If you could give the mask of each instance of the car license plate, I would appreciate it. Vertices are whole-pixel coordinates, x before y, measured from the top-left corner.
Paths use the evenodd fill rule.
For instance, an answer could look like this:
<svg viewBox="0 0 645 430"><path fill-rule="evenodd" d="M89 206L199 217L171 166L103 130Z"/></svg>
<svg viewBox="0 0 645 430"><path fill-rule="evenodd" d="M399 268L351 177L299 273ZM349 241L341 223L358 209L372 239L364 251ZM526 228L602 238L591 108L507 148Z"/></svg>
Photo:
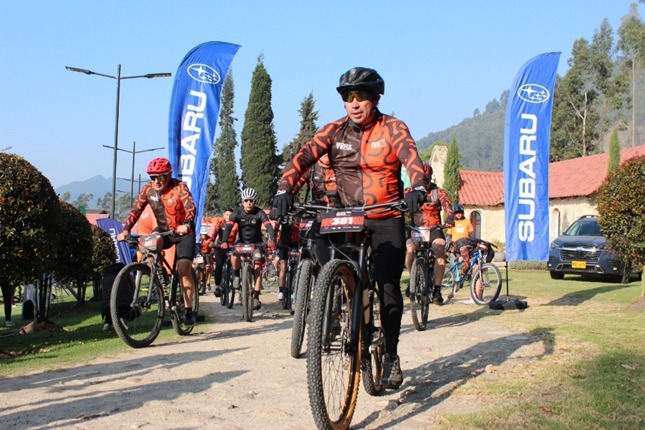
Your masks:
<svg viewBox="0 0 645 430"><path fill-rule="evenodd" d="M574 269L586 269L586 261L572 261L571 266Z"/></svg>

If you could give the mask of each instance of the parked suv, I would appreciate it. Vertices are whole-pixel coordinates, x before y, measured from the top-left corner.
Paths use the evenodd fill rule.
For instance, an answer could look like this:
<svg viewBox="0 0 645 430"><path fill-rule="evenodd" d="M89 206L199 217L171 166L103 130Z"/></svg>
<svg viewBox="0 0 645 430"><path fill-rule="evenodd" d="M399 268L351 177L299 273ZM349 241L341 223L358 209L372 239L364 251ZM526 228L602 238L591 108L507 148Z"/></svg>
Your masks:
<svg viewBox="0 0 645 430"><path fill-rule="evenodd" d="M606 248L607 241L600 229L597 215L584 215L573 222L564 233L552 242L549 253L548 268L552 279L563 279L565 274L590 275L606 276L627 283L630 279L631 265L627 264L613 256Z"/></svg>

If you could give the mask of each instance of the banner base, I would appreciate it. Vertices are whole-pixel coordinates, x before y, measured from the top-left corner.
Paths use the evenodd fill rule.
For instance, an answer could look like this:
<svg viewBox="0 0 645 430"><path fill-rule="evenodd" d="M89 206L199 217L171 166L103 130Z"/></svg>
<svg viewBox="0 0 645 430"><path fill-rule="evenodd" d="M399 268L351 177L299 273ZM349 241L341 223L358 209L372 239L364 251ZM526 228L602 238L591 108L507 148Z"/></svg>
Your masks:
<svg viewBox="0 0 645 430"><path fill-rule="evenodd" d="M488 304L490 309L503 310L516 310L525 309L528 307L528 303L525 301L517 299L513 299L505 298L507 299L497 300L492 301Z"/></svg>

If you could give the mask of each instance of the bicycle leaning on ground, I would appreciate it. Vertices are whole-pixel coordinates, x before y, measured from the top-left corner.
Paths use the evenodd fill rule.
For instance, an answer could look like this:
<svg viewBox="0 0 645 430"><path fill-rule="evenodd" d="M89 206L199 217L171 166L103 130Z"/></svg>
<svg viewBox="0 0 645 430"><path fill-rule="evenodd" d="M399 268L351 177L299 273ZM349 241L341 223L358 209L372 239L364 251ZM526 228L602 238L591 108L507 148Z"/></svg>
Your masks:
<svg viewBox="0 0 645 430"><path fill-rule="evenodd" d="M395 208L405 212L406 207L403 201L358 207L333 208L324 206L308 205L302 206L323 211L320 234L329 238L331 246L331 260L324 265L317 279L311 304L307 348L307 378L310 406L318 428L333 429L344 429L349 427L355 409L361 375L363 379L363 387L369 395L378 395L383 391L382 378L383 372L382 361L385 345L384 335L380 322L380 302L375 281L371 278L370 235L364 227L365 210L381 208Z"/></svg>
<svg viewBox="0 0 645 430"><path fill-rule="evenodd" d="M424 331L427 325L429 316L429 306L432 301L432 297L434 281L434 267L436 258L432 249L432 243L426 240L431 234L435 230L448 228L444 225L437 225L429 227L410 227L410 236L413 241L419 245L415 252L414 259L410 270L409 295L411 303L411 313L413 324L418 331Z"/></svg>
<svg viewBox="0 0 645 430"><path fill-rule="evenodd" d="M488 304L492 301L497 299L501 291L502 283L502 276L500 270L496 265L491 263L494 253L495 245L482 239L472 239L472 244L470 247L470 266L465 275L460 274L461 268L463 261L457 260L449 267L446 268L442 282L443 295L445 299L444 304L453 298L461 288L466 280L470 279L470 292L472 300L476 303L482 305Z"/></svg>
<svg viewBox="0 0 645 430"><path fill-rule="evenodd" d="M132 235L127 239L130 246L137 247L142 254L141 262L132 262L121 269L114 280L110 298L110 311L114 329L121 340L132 348L148 347L156 338L160 332L166 310L170 315L172 326L179 335L189 335L195 326L185 326L184 321L186 311L182 293L181 278L174 264L170 264L165 258L163 252L163 236L174 234L174 230L160 233L156 232L149 235L139 236ZM192 312L197 316L199 301L199 294L194 294ZM171 273L169 279L167 273Z"/></svg>

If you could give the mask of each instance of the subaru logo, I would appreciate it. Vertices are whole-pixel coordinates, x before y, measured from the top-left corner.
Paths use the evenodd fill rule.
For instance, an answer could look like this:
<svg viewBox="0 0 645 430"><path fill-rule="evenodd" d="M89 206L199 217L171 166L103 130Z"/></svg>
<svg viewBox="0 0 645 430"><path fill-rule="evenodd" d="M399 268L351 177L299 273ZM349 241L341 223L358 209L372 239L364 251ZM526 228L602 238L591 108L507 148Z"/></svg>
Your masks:
<svg viewBox="0 0 645 430"><path fill-rule="evenodd" d="M517 94L521 99L527 102L532 103L541 103L545 102L549 99L550 95L548 89L540 85L536 84L525 84L518 89Z"/></svg>
<svg viewBox="0 0 645 430"><path fill-rule="evenodd" d="M191 64L187 69L188 74L195 80L202 83L209 84L218 84L221 80L220 74L213 68L207 65L201 64Z"/></svg>

